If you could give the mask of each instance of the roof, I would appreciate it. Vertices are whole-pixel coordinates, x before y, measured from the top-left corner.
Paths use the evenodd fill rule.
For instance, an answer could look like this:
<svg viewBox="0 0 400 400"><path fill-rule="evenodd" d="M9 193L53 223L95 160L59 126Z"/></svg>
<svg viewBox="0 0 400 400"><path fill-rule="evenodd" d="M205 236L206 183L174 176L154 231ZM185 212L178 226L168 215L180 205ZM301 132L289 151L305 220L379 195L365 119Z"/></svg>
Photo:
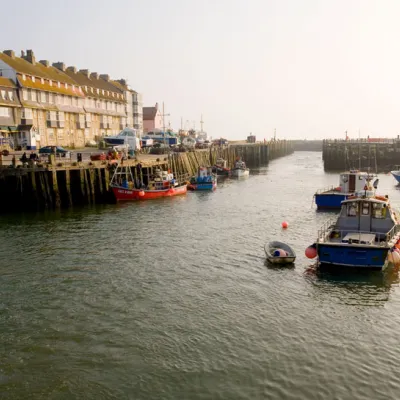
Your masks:
<svg viewBox="0 0 400 400"><path fill-rule="evenodd" d="M128 91L129 89L127 85L124 85L117 81L111 80L110 79L110 83L121 91L124 92L124 91Z"/></svg>
<svg viewBox="0 0 400 400"><path fill-rule="evenodd" d="M31 78L27 76L24 81L21 75L18 75L18 81L22 87L30 88L44 91L53 92L67 95L72 96L81 97L85 97L83 91L79 91L79 87L76 82L73 90L73 85L67 85L67 89L64 84L60 85L60 88L54 81L51 86L49 80L44 80L43 84L40 79L35 79L34 83Z"/></svg>
<svg viewBox="0 0 400 400"><path fill-rule="evenodd" d="M75 72L70 69L67 69L66 72L70 78L77 82L81 87L86 96L91 97L110 100L118 102L126 102L123 96L123 91L112 84L111 81L107 81L101 78L94 79L88 76L81 72ZM99 93L95 90L91 91L89 88L99 89ZM112 96L112 92L116 93L120 96Z"/></svg>
<svg viewBox="0 0 400 400"><path fill-rule="evenodd" d="M0 76L0 86L3 87L7 87L16 88L16 86L14 82L10 79L3 77Z"/></svg>
<svg viewBox="0 0 400 400"><path fill-rule="evenodd" d="M153 120L155 119L157 114L158 108L159 107L156 106L152 107L143 107L143 120Z"/></svg>
<svg viewBox="0 0 400 400"><path fill-rule="evenodd" d="M54 67L51 66L47 67L41 63L37 62L33 64L19 57L12 58L4 53L0 52L0 59L6 63L18 72L22 74L29 75L37 77L46 78L51 80L63 82L71 84L76 84L68 75Z"/></svg>

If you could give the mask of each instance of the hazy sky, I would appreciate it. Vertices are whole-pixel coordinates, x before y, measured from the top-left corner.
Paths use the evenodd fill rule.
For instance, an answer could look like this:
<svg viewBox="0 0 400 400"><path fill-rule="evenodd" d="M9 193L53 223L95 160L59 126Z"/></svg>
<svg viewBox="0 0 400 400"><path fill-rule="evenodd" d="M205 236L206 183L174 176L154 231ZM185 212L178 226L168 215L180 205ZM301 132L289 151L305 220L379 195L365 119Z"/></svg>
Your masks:
<svg viewBox="0 0 400 400"><path fill-rule="evenodd" d="M278 138L302 138L343 137L346 129L351 137L358 137L359 128L362 136L392 137L400 133L400 0L394 0L108 0L70 0L62 2L51 0L2 2L1 8L0 49L33 49L37 58L58 61L94 72L110 74L114 78L126 78L132 87L143 94L145 106L164 102L172 126L179 130L181 118L199 129L201 113L205 121L204 128L212 137L244 138L251 132L260 139L272 137L276 127Z"/></svg>

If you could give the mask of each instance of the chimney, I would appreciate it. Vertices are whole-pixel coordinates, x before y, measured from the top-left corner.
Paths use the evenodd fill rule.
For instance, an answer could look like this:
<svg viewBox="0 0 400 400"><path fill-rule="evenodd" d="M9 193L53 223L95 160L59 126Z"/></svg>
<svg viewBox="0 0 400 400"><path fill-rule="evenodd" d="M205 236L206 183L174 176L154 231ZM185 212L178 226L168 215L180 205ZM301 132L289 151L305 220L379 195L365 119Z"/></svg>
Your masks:
<svg viewBox="0 0 400 400"><path fill-rule="evenodd" d="M50 66L50 62L47 60L40 60L39 63L40 63L46 67L49 67Z"/></svg>
<svg viewBox="0 0 400 400"><path fill-rule="evenodd" d="M64 72L66 69L65 64L62 62L58 62L56 63L51 64L54 65L52 66Z"/></svg>
<svg viewBox="0 0 400 400"><path fill-rule="evenodd" d="M24 58L25 57L25 53L22 49L21 51L21 58Z"/></svg>
<svg viewBox="0 0 400 400"><path fill-rule="evenodd" d="M27 50L27 54L25 58L25 60L29 62L33 65L37 64L36 63L36 60L34 54L32 50Z"/></svg>
<svg viewBox="0 0 400 400"><path fill-rule="evenodd" d="M77 68L74 66L69 66L67 69L67 71L73 72L75 75L77 71Z"/></svg>
<svg viewBox="0 0 400 400"><path fill-rule="evenodd" d="M90 74L90 78L93 79L98 79L98 73L97 72L93 72Z"/></svg>
<svg viewBox="0 0 400 400"><path fill-rule="evenodd" d="M108 82L110 80L110 76L107 74L102 74L101 73L100 78Z"/></svg>
<svg viewBox="0 0 400 400"><path fill-rule="evenodd" d="M158 101L155 105L155 109L158 110Z"/></svg>
<svg viewBox="0 0 400 400"><path fill-rule="evenodd" d="M89 70L87 69L82 69L80 70L79 71L79 72L87 77L89 77L90 73L89 75Z"/></svg>
<svg viewBox="0 0 400 400"><path fill-rule="evenodd" d="M15 59L15 52L12 50L6 50L4 51L2 52L13 59Z"/></svg>
<svg viewBox="0 0 400 400"><path fill-rule="evenodd" d="M124 79L120 79L116 82L119 82L121 85L126 86L127 84L126 80Z"/></svg>

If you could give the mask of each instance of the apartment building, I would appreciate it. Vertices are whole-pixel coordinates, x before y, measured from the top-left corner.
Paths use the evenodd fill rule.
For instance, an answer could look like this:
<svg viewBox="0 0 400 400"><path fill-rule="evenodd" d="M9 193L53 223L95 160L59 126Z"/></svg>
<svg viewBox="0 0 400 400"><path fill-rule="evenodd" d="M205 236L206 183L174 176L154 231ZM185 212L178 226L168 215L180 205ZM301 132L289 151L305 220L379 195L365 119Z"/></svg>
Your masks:
<svg viewBox="0 0 400 400"><path fill-rule="evenodd" d="M83 147L88 141L117 133L128 125L127 117L128 103L124 94L124 90L115 86L108 75L94 72L90 73L87 69L78 70L74 67L66 67L65 63L61 62L51 64L46 60L37 61L32 50L28 50L19 57L11 50L7 50L0 54L0 77L2 84L12 85L16 102L13 106L13 118L0 120L7 123L6 127L16 127L15 131L9 136L14 138L14 144L30 148L37 148L47 145L56 145L76 147ZM0 107L2 97L0 92ZM5 113L10 111L0 111Z"/></svg>
<svg viewBox="0 0 400 400"><path fill-rule="evenodd" d="M14 82L10 79L4 77L0 77L0 137L5 138L9 138L9 136L17 131L17 127L20 123L18 109L22 107L19 101L17 92L17 88Z"/></svg>

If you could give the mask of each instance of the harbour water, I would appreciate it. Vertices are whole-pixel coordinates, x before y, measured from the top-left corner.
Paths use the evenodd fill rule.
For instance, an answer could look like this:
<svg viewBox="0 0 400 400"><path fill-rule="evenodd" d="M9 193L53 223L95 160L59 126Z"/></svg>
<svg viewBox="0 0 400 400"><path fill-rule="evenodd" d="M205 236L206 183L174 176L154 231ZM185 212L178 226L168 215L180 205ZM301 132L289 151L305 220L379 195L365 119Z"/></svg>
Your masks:
<svg viewBox="0 0 400 400"><path fill-rule="evenodd" d="M314 241L318 229L332 213L316 212L312 197L317 188L338 184L338 174L324 174L320 152L298 152L272 162L267 167L253 172L248 179L219 181L216 192L190 193L183 197L38 214L2 215L0 221L0 399L230 399L398 399L400 391L400 295L398 271L356 273L316 273L304 255L305 248ZM299 254L294 268L271 268L265 264L264 244L273 239L288 241ZM395 207L400 207L400 192L393 177L380 174L380 193L389 194ZM287 231L280 228L283 220L289 223Z"/></svg>

